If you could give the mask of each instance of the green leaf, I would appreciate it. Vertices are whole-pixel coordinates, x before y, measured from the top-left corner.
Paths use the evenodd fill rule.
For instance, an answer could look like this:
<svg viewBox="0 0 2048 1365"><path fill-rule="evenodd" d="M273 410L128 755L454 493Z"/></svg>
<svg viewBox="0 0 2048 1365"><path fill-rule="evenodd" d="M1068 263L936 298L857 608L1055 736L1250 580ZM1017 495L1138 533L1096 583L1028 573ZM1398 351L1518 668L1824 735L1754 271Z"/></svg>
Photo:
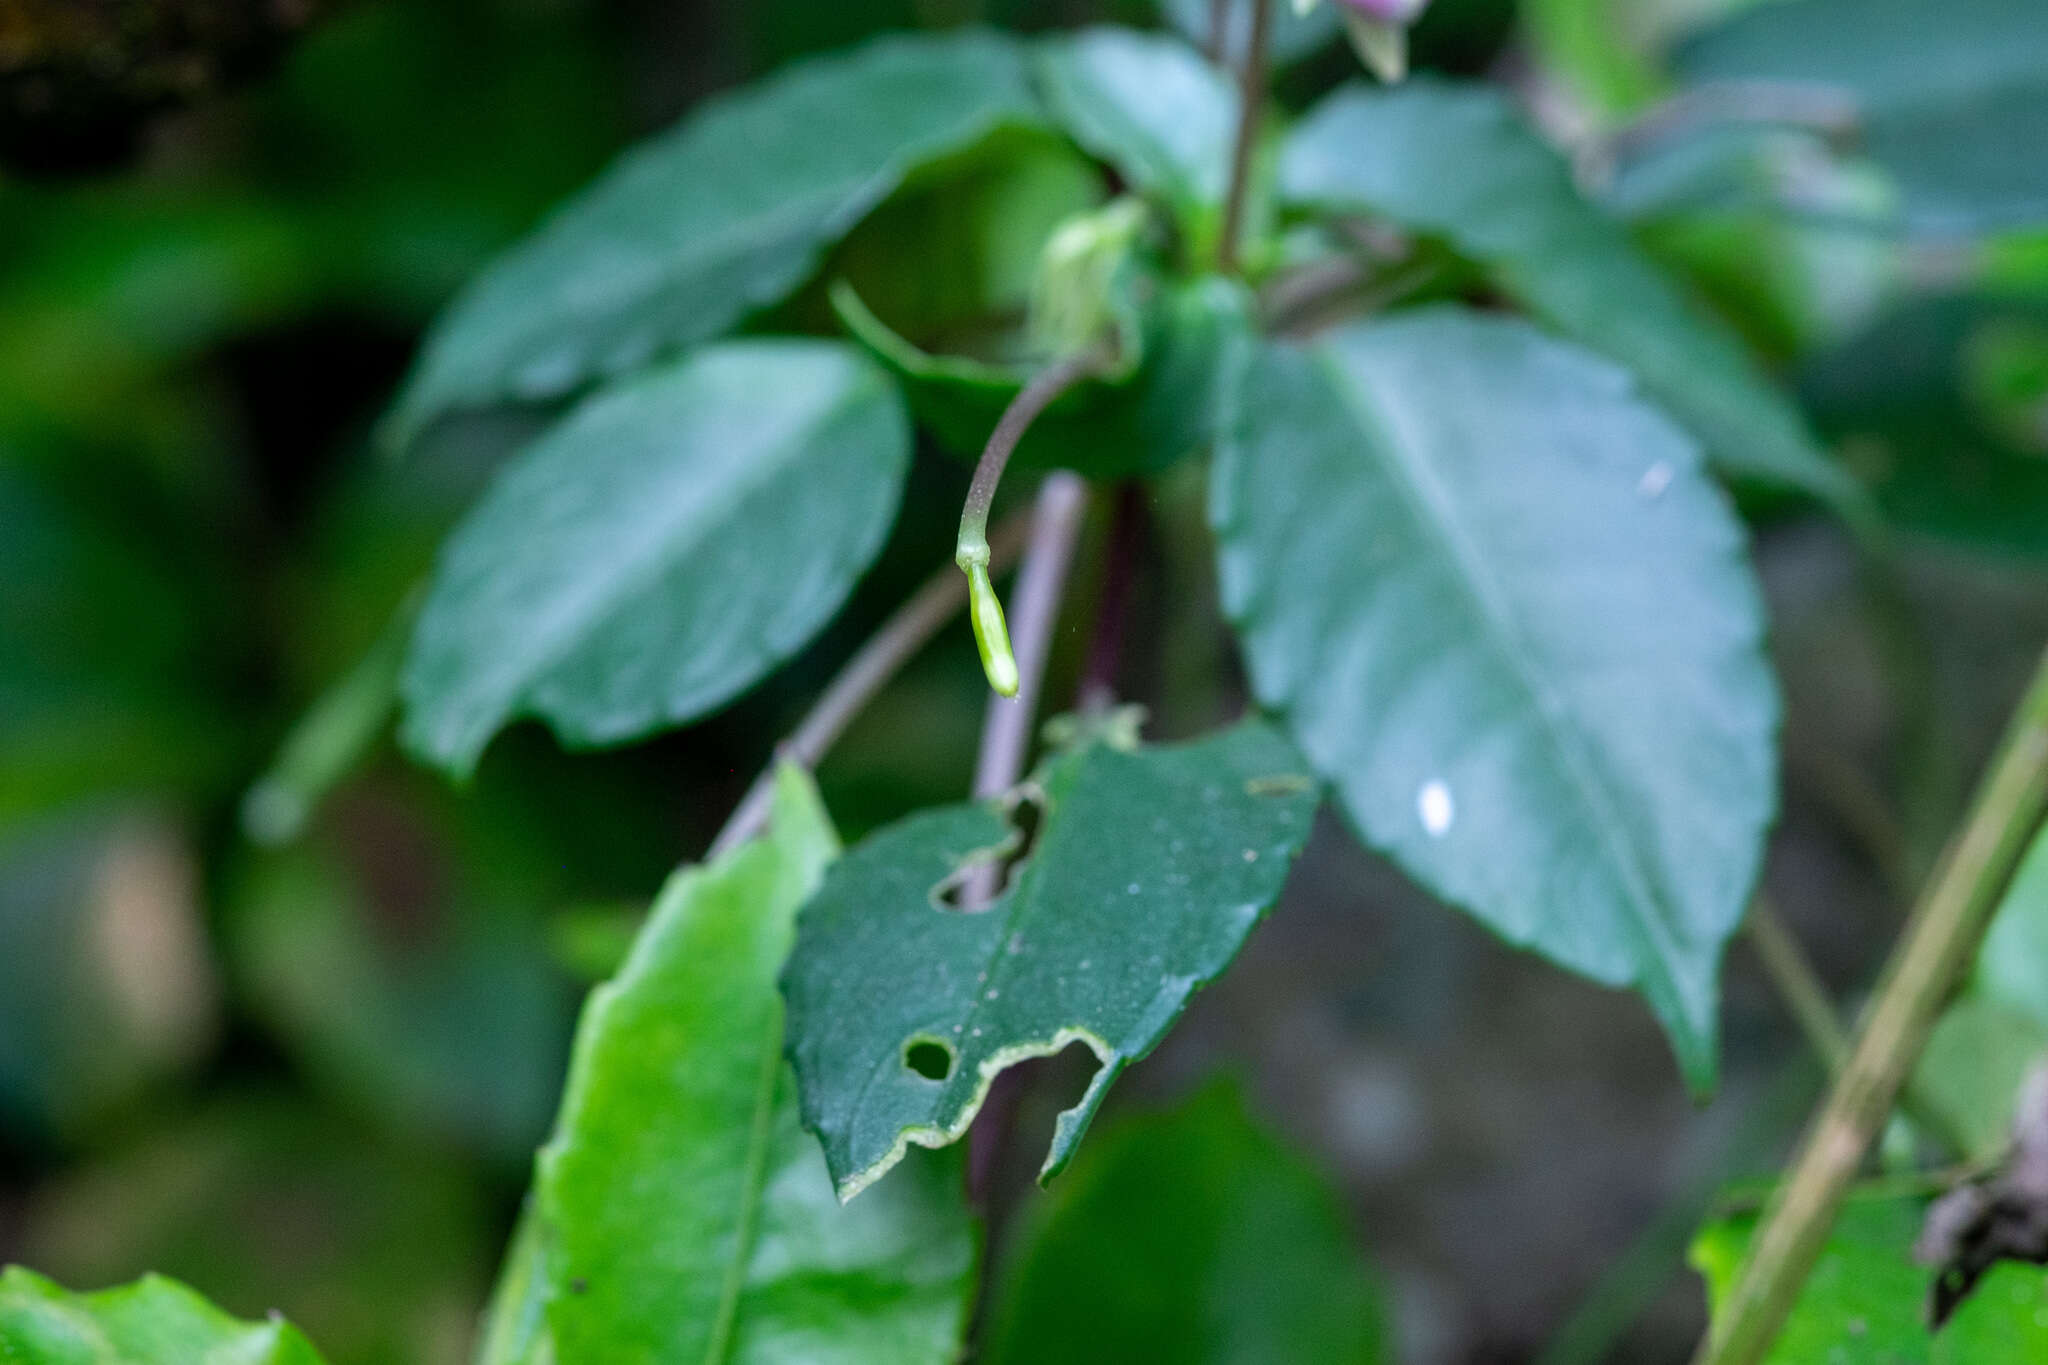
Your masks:
<svg viewBox="0 0 2048 1365"><path fill-rule="evenodd" d="M1174 1361L1178 1365L1256 1361L1359 1365L1391 1359L1375 1285L1349 1242L1340 1205L1323 1178L1250 1118L1234 1086L1213 1085L1173 1111L1127 1120L1098 1138L1020 1232L992 1319L986 1358L992 1365L1119 1365L1142 1360Z"/></svg>
<svg viewBox="0 0 2048 1365"><path fill-rule="evenodd" d="M1725 942L1743 916L1775 805L1777 693L1762 650L1763 612L1740 527L1689 439L1635 394L1625 373L1517 321L1440 307L1339 331L1308 351L1269 345L1252 358L1211 479L1224 606L1238 627L1259 700L1281 714L1311 763L1332 782L1364 840L1505 937L1605 984L1638 986L1665 1025L1689 1082L1704 1089L1714 1076L1717 971Z"/></svg>
<svg viewBox="0 0 2048 1365"><path fill-rule="evenodd" d="M0 1360L9 1365L195 1365L200 1362L240 1365L320 1365L320 1356L296 1329L279 1318L253 1324L234 1319L185 1286L153 1274L127 1285L91 1293L73 1293L19 1265L0 1270Z"/></svg>
<svg viewBox="0 0 2048 1365"><path fill-rule="evenodd" d="M909 430L887 377L851 349L831 342L761 340L720 344L591 397L505 468L444 549L419 621L402 683L407 710L402 737L419 756L466 776L493 732L520 715L544 717L567 744L586 746L621 742L708 712L752 684L801 647L839 605L880 546L897 507L909 453Z"/></svg>
<svg viewBox="0 0 2048 1365"><path fill-rule="evenodd" d="M545 402L642 367L664 354L716 336L803 283L828 248L924 164L970 149L1001 128L1042 123L1018 49L994 34L970 31L948 36L883 39L844 55L815 60L704 106L669 132L635 149L475 281L436 326L390 421L388 437L402 447L447 411L512 401Z"/></svg>
<svg viewBox="0 0 2048 1365"><path fill-rule="evenodd" d="M1112 165L1131 187L1168 205L1192 240L1196 260L1213 252L1227 190L1239 99L1232 83L1190 46L1172 37L1112 27L1098 27L1051 41L1040 53L1037 68L1047 107L1083 148Z"/></svg>
<svg viewBox="0 0 2048 1365"><path fill-rule="evenodd" d="M1314 55L1334 42L1341 31L1341 21L1336 4L1322 4L1304 13L1293 3L1268 5L1270 17L1269 56L1276 65L1292 64ZM1215 46L1212 28L1216 9L1213 0L1162 0L1161 6L1164 16L1186 39L1208 50ZM1234 70L1243 62L1248 43L1254 6L1253 0L1225 0L1226 31L1222 51L1226 63Z"/></svg>
<svg viewBox="0 0 2048 1365"><path fill-rule="evenodd" d="M1097 744L1056 760L1033 791L1042 808L1035 852L994 904L972 913L948 907L940 893L1013 846L1014 830L995 804L960 806L917 814L871 837L836 864L800 919L798 943L784 976L792 1057L801 1087L805 1125L819 1134L841 1199L851 1199L897 1163L910 1145L944 1146L965 1132L996 1073L1020 1061L1084 1042L1102 1063L1086 1093L1058 1122L1042 1179L1064 1167L1111 1082L1159 1041L1197 988L1219 975L1280 889L1308 831L1318 792L1287 743L1264 724L1246 723L1200 743L1131 753Z"/></svg>
<svg viewBox="0 0 2048 1365"><path fill-rule="evenodd" d="M2013 1122L2026 1076L2048 1057L2048 1028L2031 1012L1990 997L1980 989L1966 994L1946 1011L1932 1033L1914 1071L1911 1087L1915 1100L1933 1107L1943 1119L1944 1131L1956 1134L1966 1147L1960 1155L1971 1161L1994 1161L2011 1147Z"/></svg>
<svg viewBox="0 0 2048 1365"><path fill-rule="evenodd" d="M1818 448L1793 405L1756 370L1733 333L1714 316L1689 303L1631 242L1622 227L1578 195L1565 163L1518 118L1501 95L1486 87L1416 78L1393 90L1343 89L1326 100L1293 132L1283 149L1279 174L1282 198L1322 211L1381 214L1411 230L1436 236L1493 271L1500 285L1548 326L1635 370L1647 391L1698 435L1723 473L1803 489L1852 515L1861 512L1861 489Z"/></svg>
<svg viewBox="0 0 2048 1365"><path fill-rule="evenodd" d="M1228 348L1251 331L1249 298L1240 286L1214 276L1168 286L1141 311L1142 358L1134 372L1121 378L1087 381L1061 397L1035 422L1011 458L1018 468L1072 468L1099 479L1154 472L1206 447L1213 438ZM1031 369L925 352L877 318L849 287L834 290L834 304L850 333L897 377L920 424L950 453L976 459L1004 411L1029 381Z"/></svg>
<svg viewBox="0 0 2048 1365"><path fill-rule="evenodd" d="M2039 1270L2008 1263L1994 1267L1939 1334L1930 1333L1923 1316L1934 1271L1915 1264L1910 1253L1924 1213L1920 1200L1851 1195L1778 1340L1766 1359L1768 1365L1809 1365L1839 1361L1846 1365L2029 1365L2048 1357L2048 1285ZM1690 1260L1705 1279L1716 1312L1732 1291L1742 1269L1757 1219L1754 1213L1742 1213L1708 1224L1694 1243Z"/></svg>
<svg viewBox="0 0 2048 1365"><path fill-rule="evenodd" d="M975 1239L963 1205L957 1166L922 1163L852 1211L839 1208L815 1144L798 1127L793 1085L782 1059L782 1005L774 981L791 942L795 913L836 852L837 839L808 779L795 769L782 770L770 833L707 867L684 869L667 884L619 977L595 991L582 1022L556 1135L540 1154L533 1203L515 1245L488 1335L487 1365L550 1361L942 1364L958 1355L973 1278Z"/></svg>
<svg viewBox="0 0 2048 1365"><path fill-rule="evenodd" d="M2048 213L2048 165L2038 152L2048 132L2048 30L2036 0L1797 0L1748 10L1684 46L1677 55L1676 68L1689 82L1761 81L1836 88L1850 101L1857 115L1857 146L1890 174L1901 192L1906 226L1916 231L1949 236L2036 222Z"/></svg>

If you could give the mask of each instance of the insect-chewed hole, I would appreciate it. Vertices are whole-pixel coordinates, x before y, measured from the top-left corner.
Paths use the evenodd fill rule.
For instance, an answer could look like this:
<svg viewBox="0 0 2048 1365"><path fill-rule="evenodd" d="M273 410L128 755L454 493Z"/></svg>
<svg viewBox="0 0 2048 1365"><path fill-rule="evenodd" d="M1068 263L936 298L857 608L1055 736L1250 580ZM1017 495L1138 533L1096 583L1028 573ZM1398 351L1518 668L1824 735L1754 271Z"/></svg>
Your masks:
<svg viewBox="0 0 2048 1365"><path fill-rule="evenodd" d="M1020 866L1032 856L1043 819L1042 802L1031 795L1019 798L1007 814L1014 829L1003 845L970 858L932 890L932 902L942 909L973 912L985 909L1006 891Z"/></svg>
<svg viewBox="0 0 2048 1365"><path fill-rule="evenodd" d="M951 1046L939 1039L920 1035L907 1039L903 1051L904 1067L929 1081L944 1081L950 1074L956 1057Z"/></svg>

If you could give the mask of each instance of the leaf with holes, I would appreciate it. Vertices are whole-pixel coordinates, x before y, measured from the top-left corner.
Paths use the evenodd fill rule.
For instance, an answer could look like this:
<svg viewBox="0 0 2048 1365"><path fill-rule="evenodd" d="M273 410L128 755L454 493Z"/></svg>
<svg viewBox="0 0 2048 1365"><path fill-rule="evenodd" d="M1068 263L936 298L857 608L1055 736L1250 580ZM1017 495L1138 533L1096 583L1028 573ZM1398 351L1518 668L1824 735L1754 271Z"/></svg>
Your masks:
<svg viewBox="0 0 2048 1365"><path fill-rule="evenodd" d="M1309 829L1319 790L1290 746L1269 726L1252 721L1195 744L1130 752L1097 744L1053 761L1037 790L1041 811L1036 847L1006 890L985 910L962 912L941 898L973 868L1010 851L1017 835L996 804L927 811L885 829L840 859L804 911L783 987L790 1006L789 1036L807 1125L818 1133L841 1198L855 1196L902 1158L909 1145L942 1146L964 1133L997 1073L1019 1061L1085 1042L1102 1064L1081 1100L1059 1120L1042 1179L1063 1168L1111 1082L1159 1041L1196 990L1221 972L1280 890Z"/></svg>
<svg viewBox="0 0 2048 1365"><path fill-rule="evenodd" d="M188 1365L201 1361L231 1361L239 1365L320 1365L320 1356L296 1329L278 1317L255 1323L236 1320L184 1285L154 1274L130 1284L91 1293L74 1293L20 1266L0 1270L0 1360L21 1365Z"/></svg>
<svg viewBox="0 0 2048 1365"><path fill-rule="evenodd" d="M1231 81L1186 43L1167 36L1102 26L1050 41L1038 56L1037 71L1048 109L1084 149L1108 162L1136 190L1165 203L1193 240L1197 260L1213 251L1227 189L1239 98Z"/></svg>
<svg viewBox="0 0 2048 1365"><path fill-rule="evenodd" d="M1689 304L1612 219L1580 197L1562 159L1539 140L1495 90L1418 77L1393 90L1342 89L1314 110L1284 145L1279 176L1283 199L1329 212L1382 214L1408 229L1444 238L1454 249L1489 267L1506 291L1555 329L1634 370L1650 393L1695 433L1725 473L1803 489L1852 516L1864 516L1863 495L1854 480L1822 452L1791 402L1760 375L1735 336L1719 319Z"/></svg>
<svg viewBox="0 0 2048 1365"><path fill-rule="evenodd" d="M571 745L620 743L705 713L741 692L798 649L835 611L882 543L898 504L911 438L899 398L885 374L850 347L830 342L754 340L718 344L589 399L505 468L445 546L419 621L404 675L405 740L418 755L465 776L493 733L518 715L542 716Z"/></svg>
<svg viewBox="0 0 2048 1365"><path fill-rule="evenodd" d="M556 1134L539 1156L535 1188L487 1326L484 1365L537 1365L549 1361L815 1362L819 1365L941 1365L958 1357L977 1254L956 1164L934 1159L904 1172L856 1209L839 1208L816 1145L798 1126L794 1088L782 1059L782 1013L774 978L789 948L795 913L836 851L836 838L806 776L782 770L769 834L706 867L683 869L665 887L619 976L595 992L582 1020Z"/></svg>
<svg viewBox="0 0 2048 1365"><path fill-rule="evenodd" d="M1350 1244L1341 1205L1325 1179L1248 1116L1243 1097L1229 1084L1213 1084L1174 1110L1127 1119L1095 1140L1066 1179L1033 1209L1008 1257L1003 1291L991 1313L985 1360L990 1365L1118 1365L1149 1360L1186 1365L1254 1361L1366 1365L1392 1359L1378 1288Z"/></svg>
<svg viewBox="0 0 2048 1365"><path fill-rule="evenodd" d="M1503 936L1603 983L1638 985L1664 1023L1689 1081L1703 1089L1713 1078L1718 968L1725 941L1742 919L1775 805L1777 694L1762 648L1763 613L1740 526L1688 438L1636 395L1625 372L1517 321L1441 307L1347 328L1308 350L1267 345L1250 360L1212 477L1223 602L1239 629L1257 696L1278 712L1368 842Z"/></svg>
<svg viewBox="0 0 2048 1365"><path fill-rule="evenodd" d="M633 151L472 284L435 327L389 423L388 439L403 446L446 411L503 403L549 401L640 368L665 353L713 338L803 283L826 250L920 167L971 148L1002 128L1043 124L1019 49L993 33L969 31L953 35L883 39L846 54L809 61L757 86L711 102L668 132Z"/></svg>

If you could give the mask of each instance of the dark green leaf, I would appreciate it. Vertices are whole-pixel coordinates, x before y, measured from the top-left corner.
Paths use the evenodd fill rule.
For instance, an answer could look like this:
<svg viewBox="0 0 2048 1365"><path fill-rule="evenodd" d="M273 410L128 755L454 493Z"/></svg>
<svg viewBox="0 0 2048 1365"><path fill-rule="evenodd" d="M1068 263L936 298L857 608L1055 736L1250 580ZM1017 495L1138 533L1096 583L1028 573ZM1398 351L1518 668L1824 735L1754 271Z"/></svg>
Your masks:
<svg viewBox="0 0 2048 1365"><path fill-rule="evenodd" d="M421 615L403 680L406 742L422 757L465 775L493 733L516 716L538 715L573 746L617 743L703 714L745 689L804 644L837 607L880 546L897 506L909 452L908 425L887 377L848 347L814 341L740 341L715 346L593 396L506 467L446 546Z"/></svg>
<svg viewBox="0 0 2048 1365"><path fill-rule="evenodd" d="M1777 693L1762 650L1763 614L1738 521L1702 469L1696 445L1638 397L1624 372L1519 322L1441 307L1337 332L1309 351L1268 346L1253 359L1211 477L1224 606L1239 628L1258 698L1282 714L1310 762L1334 784L1358 830L1436 893L1473 913L1506 938L1606 984L1639 986L1666 1027L1689 1081L1704 1088L1714 1075L1717 972L1724 943L1742 919L1775 805Z"/></svg>
<svg viewBox="0 0 2048 1365"><path fill-rule="evenodd" d="M819 1365L940 1365L958 1356L976 1250L955 1165L932 1161L907 1172L854 1210L839 1208L816 1145L798 1126L793 1084L782 1060L782 1005L773 983L792 939L794 916L836 851L836 837L807 777L789 768L780 775L770 834L707 867L683 869L666 886L619 977L596 990L583 1018L557 1132L538 1159L535 1193L490 1325L486 1365L557 1361L815 1362Z"/></svg>
<svg viewBox="0 0 2048 1365"><path fill-rule="evenodd" d="M2014 443L2003 413L1971 398L1971 358L2005 329L2048 329L2048 308L2037 302L1965 296L1921 299L1888 314L1807 366L1801 384L1821 429L1836 439L1847 461L1865 476L1887 518L1906 528L1990 550L2036 555L2048 553L2048 458Z"/></svg>
<svg viewBox="0 0 2048 1365"><path fill-rule="evenodd" d="M1195 259L1206 259L1219 232L1239 103L1234 85L1194 49L1172 37L1104 26L1052 41L1041 51L1037 68L1048 108L1084 148L1112 165L1132 188L1165 202L1194 242Z"/></svg>
<svg viewBox="0 0 2048 1365"><path fill-rule="evenodd" d="M1351 1246L1336 1198L1321 1177L1249 1118L1235 1088L1218 1084L1171 1112L1126 1121L1101 1135L1021 1231L992 1320L987 1356L992 1365L1121 1365L1145 1359L1181 1365L1253 1361L1359 1365L1390 1359L1375 1286Z"/></svg>
<svg viewBox="0 0 2048 1365"><path fill-rule="evenodd" d="M234 1319L185 1286L153 1274L118 1288L83 1294L70 1292L44 1277L14 1265L0 1272L0 1360L10 1365L193 1365L197 1362L232 1362L236 1365L319 1365L319 1355L295 1328L278 1318L252 1324Z"/></svg>
<svg viewBox="0 0 2048 1365"><path fill-rule="evenodd" d="M1488 266L1506 290L1551 327L1635 370L1648 392L1697 434L1723 472L1803 489L1844 509L1858 508L1861 490L1816 445L1793 405L1758 373L1732 332L1711 315L1690 304L1633 245L1620 226L1578 195L1566 166L1490 88L1417 79L1389 92L1352 87L1331 96L1291 135L1282 152L1280 175L1282 197L1326 211L1381 214L1412 230L1442 237L1457 250Z"/></svg>
<svg viewBox="0 0 2048 1365"><path fill-rule="evenodd" d="M883 39L848 54L808 62L759 85L719 99L628 155L527 240L481 275L437 325L391 420L390 438L404 445L444 412L505 402L551 400L642 367L663 354L715 336L796 287L814 270L823 252L923 164L970 148L1000 128L1041 121L1018 50L993 34L971 31L949 36Z"/></svg>
<svg viewBox="0 0 2048 1365"><path fill-rule="evenodd" d="M1156 471L1205 447L1213 438L1225 356L1233 341L1250 333L1249 302L1240 286L1211 277L1169 287L1142 310L1142 359L1132 375L1080 385L1052 405L1031 428L1012 457L1019 468L1069 467L1102 478ZM850 332L901 381L915 415L948 451L968 459L977 457L1001 415L1031 377L1029 368L926 353L882 322L847 288L836 289L833 301Z"/></svg>
<svg viewBox="0 0 2048 1365"><path fill-rule="evenodd" d="M2048 1357L2048 1285L2039 1270L2008 1263L1994 1268L1939 1334L1930 1333L1923 1316L1934 1271L1915 1265L1911 1253L1924 1211L1920 1200L1878 1197L1873 1194L1849 1199L1766 1365L1816 1365L1838 1361L1848 1365L2030 1365ZM1710 1299L1717 1308L1734 1288L1757 1220L1747 1212L1709 1224L1694 1243L1690 1259L1707 1281Z"/></svg>
<svg viewBox="0 0 2048 1365"><path fill-rule="evenodd" d="M2034 222L2048 215L2048 163L2039 153L2048 129L2048 28L2037 0L1796 0L1749 10L1682 47L1675 64L1688 81L1764 81L1839 89L1858 114L1857 144L1898 183L1909 228L1949 235Z"/></svg>
<svg viewBox="0 0 2048 1365"><path fill-rule="evenodd" d="M790 1004L790 1052L802 1090L805 1124L819 1134L841 1198L855 1196L901 1159L910 1144L942 1146L964 1133L997 1073L1019 1061L1084 1042L1102 1063L1084 1097L1060 1118L1042 1175L1048 1179L1064 1166L1111 1082L1159 1041L1197 988L1218 976L1279 891L1308 831L1318 791L1285 741L1263 724L1248 723L1197 744L1129 753L1097 744L1055 761L1035 796L1043 804L1035 852L994 904L969 914L940 899L969 867L1002 856L1015 834L996 805L961 806L918 814L877 834L840 860L804 912L783 987Z"/></svg>

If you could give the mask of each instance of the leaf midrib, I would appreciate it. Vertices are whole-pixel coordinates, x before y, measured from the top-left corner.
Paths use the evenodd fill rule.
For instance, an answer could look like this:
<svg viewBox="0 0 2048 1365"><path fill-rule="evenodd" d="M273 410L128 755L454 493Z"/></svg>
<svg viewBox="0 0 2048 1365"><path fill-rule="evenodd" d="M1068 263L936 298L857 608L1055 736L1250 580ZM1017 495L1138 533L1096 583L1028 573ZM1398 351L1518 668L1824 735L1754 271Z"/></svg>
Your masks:
<svg viewBox="0 0 2048 1365"><path fill-rule="evenodd" d="M1490 626L1514 677L1528 694L1546 735L1625 889L1641 914L1627 923L1639 930L1668 989L1678 989L1670 964L1680 954L1665 918L1667 911L1633 849L1613 798L1587 751L1571 710L1531 655L1481 558L1471 546L1435 472L1410 459L1403 441L1395 439L1373 408L1377 394L1368 394L1325 350L1317 359L1348 411L1368 435L1367 445L1384 456L1382 462L1419 523L1433 531L1458 572L1453 576L1467 590L1481 618Z"/></svg>

